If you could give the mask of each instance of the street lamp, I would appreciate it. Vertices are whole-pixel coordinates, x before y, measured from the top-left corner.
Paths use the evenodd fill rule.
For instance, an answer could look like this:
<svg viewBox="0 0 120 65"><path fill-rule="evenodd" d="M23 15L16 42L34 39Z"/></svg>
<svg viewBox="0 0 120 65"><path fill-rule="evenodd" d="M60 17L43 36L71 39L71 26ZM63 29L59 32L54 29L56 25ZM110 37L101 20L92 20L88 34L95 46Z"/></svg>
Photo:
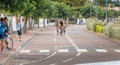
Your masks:
<svg viewBox="0 0 120 65"><path fill-rule="evenodd" d="M96 9L96 18L97 16L98 11L97 13L98 10L98 7ZM98 1L99 0L96 0L96 6L98 6Z"/></svg>
<svg viewBox="0 0 120 65"><path fill-rule="evenodd" d="M108 0L106 0L106 21L108 24Z"/></svg>
<svg viewBox="0 0 120 65"><path fill-rule="evenodd" d="M92 10L92 1L94 0L89 0L90 2L90 16L91 18Z"/></svg>

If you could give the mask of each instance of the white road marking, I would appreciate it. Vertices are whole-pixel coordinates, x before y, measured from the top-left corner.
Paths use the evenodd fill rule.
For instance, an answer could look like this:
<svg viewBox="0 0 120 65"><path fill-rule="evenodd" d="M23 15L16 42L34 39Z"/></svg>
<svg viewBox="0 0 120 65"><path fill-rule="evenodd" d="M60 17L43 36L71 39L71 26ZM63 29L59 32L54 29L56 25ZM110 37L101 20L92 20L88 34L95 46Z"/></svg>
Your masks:
<svg viewBox="0 0 120 65"><path fill-rule="evenodd" d="M50 50L39 50L39 52L50 52Z"/></svg>
<svg viewBox="0 0 120 65"><path fill-rule="evenodd" d="M116 52L120 53L120 50L113 50Z"/></svg>
<svg viewBox="0 0 120 65"><path fill-rule="evenodd" d="M67 49L58 49L58 52L69 52L69 50Z"/></svg>
<svg viewBox="0 0 120 65"><path fill-rule="evenodd" d="M80 49L79 48L73 41L68 35L65 35L68 39L72 45L73 45L76 50L76 51Z"/></svg>
<svg viewBox="0 0 120 65"><path fill-rule="evenodd" d="M79 64L73 64L76 65L120 65L120 61L111 61L107 62L101 62L91 63Z"/></svg>
<svg viewBox="0 0 120 65"><path fill-rule="evenodd" d="M78 52L88 52L87 49L77 49Z"/></svg>
<svg viewBox="0 0 120 65"><path fill-rule="evenodd" d="M54 37L54 41L57 42L57 39L55 38Z"/></svg>
<svg viewBox="0 0 120 65"><path fill-rule="evenodd" d="M54 52L53 54L45 58L39 60L28 62L22 64L20 65L24 65L34 63L42 61L52 57L53 56L58 52Z"/></svg>
<svg viewBox="0 0 120 65"><path fill-rule="evenodd" d="M107 50L103 49L96 49L97 52L109 52Z"/></svg>
<svg viewBox="0 0 120 65"><path fill-rule="evenodd" d="M21 50L20 53L30 53L32 51L28 50Z"/></svg>
<svg viewBox="0 0 120 65"><path fill-rule="evenodd" d="M52 65L56 65L54 62L53 64L49 64Z"/></svg>
<svg viewBox="0 0 120 65"><path fill-rule="evenodd" d="M69 59L62 62L65 63L70 61L74 59L72 58Z"/></svg>
<svg viewBox="0 0 120 65"><path fill-rule="evenodd" d="M78 53L76 56L78 56L76 57L80 56L81 53Z"/></svg>

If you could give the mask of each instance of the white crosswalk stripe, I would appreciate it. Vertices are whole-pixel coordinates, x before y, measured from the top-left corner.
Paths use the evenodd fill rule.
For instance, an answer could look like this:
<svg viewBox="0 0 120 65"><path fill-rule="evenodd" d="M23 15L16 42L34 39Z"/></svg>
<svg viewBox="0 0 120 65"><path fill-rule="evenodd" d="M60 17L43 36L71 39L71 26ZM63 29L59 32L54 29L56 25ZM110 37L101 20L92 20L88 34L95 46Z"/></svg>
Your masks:
<svg viewBox="0 0 120 65"><path fill-rule="evenodd" d="M39 52L50 52L50 50L39 50Z"/></svg>
<svg viewBox="0 0 120 65"><path fill-rule="evenodd" d="M36 52L43 53L47 53L51 51L46 49L44 50L37 50L39 51L35 50L24 50L18 51L21 53L30 53L35 51ZM96 50L92 49L95 51L100 53L104 52L108 52L108 50L104 49L94 49ZM79 53L86 52L91 52L87 49L77 49L78 54ZM67 49L59 49L56 51L61 52L69 52L71 50ZM112 51L119 53L120 53L120 49L115 49Z"/></svg>
<svg viewBox="0 0 120 65"><path fill-rule="evenodd" d="M67 49L58 49L58 52L69 52L69 50Z"/></svg>
<svg viewBox="0 0 120 65"><path fill-rule="evenodd" d="M109 52L107 50L103 49L96 49L97 52Z"/></svg>
<svg viewBox="0 0 120 65"><path fill-rule="evenodd" d="M120 50L113 50L116 52L120 53Z"/></svg>
<svg viewBox="0 0 120 65"><path fill-rule="evenodd" d="M28 50L21 50L20 53L30 53L32 51Z"/></svg>
<svg viewBox="0 0 120 65"><path fill-rule="evenodd" d="M77 52L88 52L88 50L86 49L78 49Z"/></svg>

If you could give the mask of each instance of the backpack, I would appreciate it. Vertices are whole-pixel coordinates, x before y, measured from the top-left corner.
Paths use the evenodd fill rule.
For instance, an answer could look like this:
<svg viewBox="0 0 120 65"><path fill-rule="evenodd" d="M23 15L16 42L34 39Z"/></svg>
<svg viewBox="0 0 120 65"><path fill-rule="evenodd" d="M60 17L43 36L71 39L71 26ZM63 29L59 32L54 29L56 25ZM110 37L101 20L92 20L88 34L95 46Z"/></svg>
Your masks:
<svg viewBox="0 0 120 65"><path fill-rule="evenodd" d="M0 22L0 35L4 35L5 33L6 28L4 24L5 23Z"/></svg>
<svg viewBox="0 0 120 65"><path fill-rule="evenodd" d="M60 25L63 26L63 22L64 21L60 20Z"/></svg>

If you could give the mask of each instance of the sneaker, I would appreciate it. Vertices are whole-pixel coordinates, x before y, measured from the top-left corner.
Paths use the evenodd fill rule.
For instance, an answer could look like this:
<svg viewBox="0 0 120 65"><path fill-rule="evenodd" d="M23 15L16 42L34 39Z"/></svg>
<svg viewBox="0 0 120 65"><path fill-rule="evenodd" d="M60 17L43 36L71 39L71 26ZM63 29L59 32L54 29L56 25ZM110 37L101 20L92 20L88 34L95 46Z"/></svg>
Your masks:
<svg viewBox="0 0 120 65"><path fill-rule="evenodd" d="M12 48L7 47L5 48L10 50Z"/></svg>

